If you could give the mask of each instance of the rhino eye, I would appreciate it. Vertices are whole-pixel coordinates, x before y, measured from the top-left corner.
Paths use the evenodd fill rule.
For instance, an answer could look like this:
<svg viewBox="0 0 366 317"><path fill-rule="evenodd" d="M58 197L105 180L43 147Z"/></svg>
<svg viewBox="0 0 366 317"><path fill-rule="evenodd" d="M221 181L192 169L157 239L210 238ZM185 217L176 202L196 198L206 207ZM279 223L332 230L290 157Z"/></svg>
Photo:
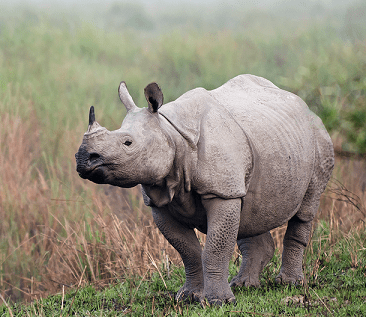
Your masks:
<svg viewBox="0 0 366 317"><path fill-rule="evenodd" d="M133 143L132 142L128 140L124 142L124 145L129 146Z"/></svg>

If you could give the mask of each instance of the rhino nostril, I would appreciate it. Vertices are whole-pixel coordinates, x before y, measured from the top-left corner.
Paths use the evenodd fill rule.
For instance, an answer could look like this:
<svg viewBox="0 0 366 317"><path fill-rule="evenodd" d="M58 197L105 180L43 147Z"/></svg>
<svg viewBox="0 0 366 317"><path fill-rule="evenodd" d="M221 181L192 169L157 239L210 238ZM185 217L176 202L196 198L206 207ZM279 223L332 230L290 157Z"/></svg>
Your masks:
<svg viewBox="0 0 366 317"><path fill-rule="evenodd" d="M89 156L89 161L92 162L100 158L100 155L97 153L91 153Z"/></svg>

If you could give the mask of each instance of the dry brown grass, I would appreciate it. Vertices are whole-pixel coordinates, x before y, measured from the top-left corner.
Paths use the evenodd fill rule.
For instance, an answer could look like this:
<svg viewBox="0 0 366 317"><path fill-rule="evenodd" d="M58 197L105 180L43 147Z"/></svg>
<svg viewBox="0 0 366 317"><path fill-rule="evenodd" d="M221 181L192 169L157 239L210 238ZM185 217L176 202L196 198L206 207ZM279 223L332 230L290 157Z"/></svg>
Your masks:
<svg viewBox="0 0 366 317"><path fill-rule="evenodd" d="M59 291L63 285L67 287L76 287L81 279L81 284L90 283L102 286L136 274L143 275L152 270L163 262L170 261L176 264L180 263L179 256L158 231L141 199L138 187L129 191L109 186L98 186L80 179L75 171L73 156L78 146L79 138L71 135L76 131L65 132L64 160L52 162L44 158L39 141L39 133L35 113L26 120L17 115L3 114L0 120L0 171L0 213L1 217L0 230L1 245L0 256L2 267L0 283L2 295L14 301L22 299L31 300Z"/></svg>
<svg viewBox="0 0 366 317"><path fill-rule="evenodd" d="M61 160L51 161L42 152L36 115L31 111L27 121L14 114L3 114L0 120L0 209L1 221L0 226L1 294L5 299L18 300L31 300L61 291L63 287L70 288L89 283L102 287L111 283L119 282L126 277L137 274L143 276L171 262L179 265L181 261L177 253L163 237L153 223L150 212L143 204L138 188L127 190L106 186L98 186L80 179L75 171L73 156L78 146L83 128L79 127L63 134L64 143L62 147L63 155ZM366 182L365 161L346 159L337 159L334 178L322 199L319 213L317 219L325 219L330 222L332 239L357 228L365 220L365 192ZM281 243L286 226L271 231L277 248L282 249ZM204 234L198 234L203 244L205 240ZM233 257L239 256L237 249ZM344 186L335 180L341 180Z"/></svg>

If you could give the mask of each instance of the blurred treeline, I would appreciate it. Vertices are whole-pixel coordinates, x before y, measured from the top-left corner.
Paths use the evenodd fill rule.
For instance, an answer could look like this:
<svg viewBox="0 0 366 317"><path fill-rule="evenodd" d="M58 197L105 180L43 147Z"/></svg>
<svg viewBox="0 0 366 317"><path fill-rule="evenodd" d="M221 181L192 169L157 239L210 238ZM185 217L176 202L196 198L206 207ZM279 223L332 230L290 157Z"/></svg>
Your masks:
<svg viewBox="0 0 366 317"><path fill-rule="evenodd" d="M228 2L196 3L178 2L174 5L169 2L107 2L103 4L70 3L63 6L46 2L38 5L25 4L2 7L0 11L0 36L2 73L1 88L3 93L7 83L16 82L23 89L26 82L34 81L35 106L37 110L49 110L52 103L53 113L49 114L51 120L59 120L67 112L63 126L52 125L51 129L61 129L81 118L70 113L81 113L93 102L97 110L102 108L112 118L116 118L118 101L114 90L120 80L126 81L135 99L144 107L142 88L151 81L157 81L162 87L166 102L174 99L189 89L200 86L211 90L240 73L250 73L268 78L280 87L300 95L317 114L321 116L329 131L338 135L337 144L342 145L344 150L362 153L366 152L366 96L366 4L362 1L316 1L302 2L285 0L280 2L262 1L260 6L238 4L234 1ZM48 87L42 84L43 79Z"/></svg>

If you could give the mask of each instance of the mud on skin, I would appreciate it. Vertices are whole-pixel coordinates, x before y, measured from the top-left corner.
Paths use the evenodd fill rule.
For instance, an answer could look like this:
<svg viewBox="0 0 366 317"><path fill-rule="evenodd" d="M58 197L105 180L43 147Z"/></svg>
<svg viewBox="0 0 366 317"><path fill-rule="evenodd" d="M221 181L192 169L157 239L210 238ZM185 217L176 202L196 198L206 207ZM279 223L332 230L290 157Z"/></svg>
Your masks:
<svg viewBox="0 0 366 317"><path fill-rule="evenodd" d="M186 281L176 295L177 299L192 298L212 304L221 304L235 301L231 287L259 286L259 275L274 253L274 244L269 231L288 222L288 227L285 235L281 269L276 281L280 283L295 283L303 280L302 265L303 253L309 239L312 221L318 209L320 196L324 190L333 170L334 162L333 144L321 121L299 97L277 87L266 79L250 75L239 75L211 92L201 88L192 89L171 103L163 104L163 93L156 83L149 84L145 89L145 96L149 107L137 108L123 81L119 87L119 96L128 111L120 129L110 132L95 121L94 108L90 109L89 126L76 157L77 171L81 177L97 183L110 184L121 187L131 187L141 183L145 205L151 206L155 223L164 236L181 255L185 267ZM238 273L228 284L229 262L236 242L244 258ZM208 235L203 251L194 231L194 227Z"/></svg>

